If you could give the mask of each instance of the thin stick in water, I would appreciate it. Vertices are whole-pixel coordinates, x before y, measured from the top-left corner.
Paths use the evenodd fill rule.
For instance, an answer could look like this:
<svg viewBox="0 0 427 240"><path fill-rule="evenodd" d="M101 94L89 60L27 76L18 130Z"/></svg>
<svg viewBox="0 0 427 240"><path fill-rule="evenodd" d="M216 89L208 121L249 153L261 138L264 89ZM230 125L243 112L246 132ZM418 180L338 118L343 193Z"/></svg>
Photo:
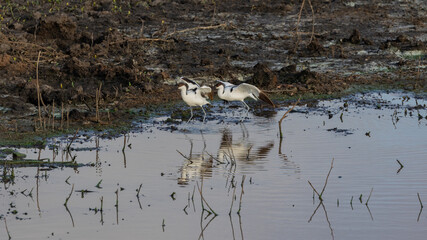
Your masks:
<svg viewBox="0 0 427 240"><path fill-rule="evenodd" d="M6 231L8 235L8 238L9 240L12 239L8 229L6 218L6 216L4 219Z"/></svg>
<svg viewBox="0 0 427 240"><path fill-rule="evenodd" d="M124 142L122 150L123 153L125 151L126 143L126 136L124 133Z"/></svg>
<svg viewBox="0 0 427 240"><path fill-rule="evenodd" d="M324 191L325 191L326 186L328 182L328 179L330 175L332 168L333 168L334 158L333 158L331 162L331 165L327 176L325 182L324 186L320 194L320 196L322 196Z"/></svg>
<svg viewBox="0 0 427 240"><path fill-rule="evenodd" d="M423 204L420 197L419 193L417 193L418 199L420 203L421 207L422 208L423 208Z"/></svg>
<svg viewBox="0 0 427 240"><path fill-rule="evenodd" d="M317 195L322 202L322 200L321 195L320 195L309 180L308 181L309 185L311 186L313 190Z"/></svg>
<svg viewBox="0 0 427 240"><path fill-rule="evenodd" d="M73 137L70 142L67 146L66 148L69 153L70 151L70 147L73 142L76 138L77 134L79 130L80 129L77 129Z"/></svg>
<svg viewBox="0 0 427 240"><path fill-rule="evenodd" d="M74 189L74 185L73 183L72 188L69 194L69 195L66 199L64 205L65 206L67 206L67 204L69 200L72 195Z"/></svg>
<svg viewBox="0 0 427 240"><path fill-rule="evenodd" d="M235 199L235 194L236 188L235 186L233 191L231 204L229 212L229 216L231 216L232 209Z"/></svg>
<svg viewBox="0 0 427 240"><path fill-rule="evenodd" d="M242 178L241 187L241 191L239 205L239 209L237 213L237 214L241 215L240 214L242 202L242 197L244 193L244 183L246 176L247 175L243 175Z"/></svg>
<svg viewBox="0 0 427 240"><path fill-rule="evenodd" d="M142 186L142 185L141 183L137 191L137 197L139 197Z"/></svg>
<svg viewBox="0 0 427 240"><path fill-rule="evenodd" d="M372 194L373 190L373 188L371 188L371 190L367 200L365 204L366 205L368 205L368 203Z"/></svg>
<svg viewBox="0 0 427 240"><path fill-rule="evenodd" d="M101 215L101 224L103 225L104 222L103 217L103 197L102 195L100 199L101 203L100 211Z"/></svg>
<svg viewBox="0 0 427 240"><path fill-rule="evenodd" d="M202 192L201 187L200 189L197 181L197 187L200 194L202 200L208 207L212 213L216 216L218 215L210 206L205 199ZM202 184L201 186L203 186Z"/></svg>
<svg viewBox="0 0 427 240"><path fill-rule="evenodd" d="M283 137L282 131L281 124L284 118L286 118L288 113L292 111L300 101L300 96L298 100L295 104L294 102L293 106L286 112L285 112L281 119L280 119L278 123L279 123L279 127L280 139L284 138Z"/></svg>
<svg viewBox="0 0 427 240"><path fill-rule="evenodd" d="M404 167L404 165L397 159L396 158L397 163L401 166L400 167L397 172L398 174Z"/></svg>

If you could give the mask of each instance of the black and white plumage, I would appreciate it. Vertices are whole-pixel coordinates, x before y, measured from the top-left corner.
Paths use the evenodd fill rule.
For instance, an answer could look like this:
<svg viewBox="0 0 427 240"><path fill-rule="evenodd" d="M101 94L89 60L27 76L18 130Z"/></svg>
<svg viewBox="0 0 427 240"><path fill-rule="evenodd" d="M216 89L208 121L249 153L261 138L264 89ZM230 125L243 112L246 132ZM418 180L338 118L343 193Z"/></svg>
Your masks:
<svg viewBox="0 0 427 240"><path fill-rule="evenodd" d="M219 81L215 86L217 90L217 94L219 98L228 101L239 101L243 103L249 112L249 107L244 100L249 97L255 100L261 100L269 104L275 108L275 105L266 94L255 86L250 84L244 83L237 85L232 84L228 82Z"/></svg>
<svg viewBox="0 0 427 240"><path fill-rule="evenodd" d="M181 96L185 103L190 106L191 114L191 115L187 122L188 122L193 118L193 114L192 107L195 106L200 106L204 113L203 123L204 122L206 117L206 113L203 107L204 105L209 104L211 103L207 101L207 98L212 91L210 87L206 86L201 86L195 82L187 78L182 78L181 76L179 84L178 82L178 87L181 91Z"/></svg>

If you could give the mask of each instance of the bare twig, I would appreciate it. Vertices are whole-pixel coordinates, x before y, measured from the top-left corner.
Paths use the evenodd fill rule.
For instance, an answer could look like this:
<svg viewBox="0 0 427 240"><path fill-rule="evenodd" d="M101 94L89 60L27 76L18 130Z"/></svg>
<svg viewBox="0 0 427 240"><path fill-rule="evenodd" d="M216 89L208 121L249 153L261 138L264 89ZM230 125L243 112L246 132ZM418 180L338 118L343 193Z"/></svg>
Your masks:
<svg viewBox="0 0 427 240"><path fill-rule="evenodd" d="M2 42L10 44L13 44L21 46L25 45L30 46L33 48L36 48L41 49L47 52L49 51L54 53L57 54L61 52L57 52L51 47L44 47L40 45L34 43L19 41L14 41L4 40L3 38ZM40 50L39 52L41 52Z"/></svg>
<svg viewBox="0 0 427 240"><path fill-rule="evenodd" d="M116 209L116 222L118 226L119 223L118 209L119 205L119 198L118 194L119 190L118 188L115 193L116 193L116 204L114 205Z"/></svg>
<svg viewBox="0 0 427 240"><path fill-rule="evenodd" d="M173 42L173 40L158 38L147 38L143 37L145 38L129 39L127 38L123 40L112 42L108 43L111 45L114 44L118 44L126 42L165 42L169 43Z"/></svg>
<svg viewBox="0 0 427 240"><path fill-rule="evenodd" d="M103 196L101 196L100 201L101 202L100 211L103 212Z"/></svg>
<svg viewBox="0 0 427 240"><path fill-rule="evenodd" d="M72 188L69 194L69 195L66 199L64 205L65 206L67 206L67 204L73 192L74 188L74 184L73 183Z"/></svg>
<svg viewBox="0 0 427 240"><path fill-rule="evenodd" d="M293 106L286 112L284 114L281 119L280 119L278 123L279 123L279 129L280 135L280 139L284 138L283 137L282 131L281 124L284 118L286 118L288 113L292 111L296 106L299 103L300 99L300 97L297 102L293 104Z"/></svg>
<svg viewBox="0 0 427 240"><path fill-rule="evenodd" d="M397 159L396 160L402 169L404 166L398 159Z"/></svg>
<svg viewBox="0 0 427 240"><path fill-rule="evenodd" d="M38 106L38 110L40 125L41 128L42 126L42 118L41 113L40 96L41 98L40 90L38 74L39 67L39 63L41 52L42 51L39 51L37 60L36 65L36 85Z"/></svg>
<svg viewBox="0 0 427 240"><path fill-rule="evenodd" d="M296 37L297 38L295 44L294 51L295 53L297 49L299 44L300 38L299 39L298 29L302 13L303 7L304 9L305 0L302 1L302 2L298 16L297 22L295 27L295 31Z"/></svg>
<svg viewBox="0 0 427 240"><path fill-rule="evenodd" d="M300 41L300 33L298 27L299 29L299 24L301 19L303 8L304 10L305 0L303 0L299 11L297 22L295 28L296 41L295 42L294 52L296 52L297 49ZM315 23L314 10L312 5L311 0L308 0L309 5L312 13L312 28L311 35L309 43L314 39L314 29Z"/></svg>
<svg viewBox="0 0 427 240"><path fill-rule="evenodd" d="M371 188L371 190L367 200L365 204L367 206L373 191L373 188Z"/></svg>
<svg viewBox="0 0 427 240"><path fill-rule="evenodd" d="M229 216L231 216L232 209L235 199L235 195L236 187L234 187L233 191L231 204L229 212Z"/></svg>
<svg viewBox="0 0 427 240"><path fill-rule="evenodd" d="M326 208L323 203L323 201L320 201L317 207L316 208L308 221L310 223L312 220L317 211L320 207L321 205L323 209L325 214L325 217L329 226L329 227L331 234L332 239L334 239L334 234L331 223L330 223Z"/></svg>
<svg viewBox="0 0 427 240"><path fill-rule="evenodd" d="M199 188L199 185L197 181L197 187L200 194L202 200L208 207L212 213L216 216L218 215L209 205L205 199L202 192L201 188Z"/></svg>
<svg viewBox="0 0 427 240"><path fill-rule="evenodd" d="M203 239L204 239L204 235L203 237L204 232L212 221L218 216L214 215L207 223L203 228L202 226L202 229L199 235L198 240Z"/></svg>
<svg viewBox="0 0 427 240"><path fill-rule="evenodd" d="M333 160L332 158L331 166L328 173L326 178L325 181L322 191L319 193L314 187L311 183L312 182L308 181L309 185L311 186L313 190L317 195L318 196L320 201L324 201L323 200L322 196L324 192L328 182L328 179L330 175L331 171L333 167L334 158Z"/></svg>
<svg viewBox="0 0 427 240"><path fill-rule="evenodd" d="M333 158L331 162L331 165L329 171L325 180L325 183L323 188L320 194L320 196L322 196L327 184L328 180L329 177L332 169L333 168L334 158Z"/></svg>
<svg viewBox="0 0 427 240"><path fill-rule="evenodd" d="M334 240L334 234L331 223L328 216L326 208L323 203L324 202L319 203L322 205L325 215L327 222L328 223L331 234L332 240Z"/></svg>
<svg viewBox="0 0 427 240"><path fill-rule="evenodd" d="M141 183L137 191L137 197L139 197L142 186L142 185Z"/></svg>
<svg viewBox="0 0 427 240"><path fill-rule="evenodd" d="M309 219L308 222L310 223L312 220L317 211L320 207L322 203L321 201L316 208L313 212L313 213Z"/></svg>
<svg viewBox="0 0 427 240"><path fill-rule="evenodd" d="M222 24L210 26L201 26L192 28L184 29L179 31L175 31L166 35L168 37L174 35L191 31L202 30L214 29L219 28L223 28L227 27L227 24L224 23Z"/></svg>
<svg viewBox="0 0 427 240"><path fill-rule="evenodd" d="M9 240L12 239L8 229L6 218L6 216L4 219L6 231L8 235L8 238Z"/></svg>
<svg viewBox="0 0 427 240"><path fill-rule="evenodd" d="M312 188L315 193L316 193L320 200L322 200L321 196L314 187L310 181L308 181L309 184Z"/></svg>
<svg viewBox="0 0 427 240"><path fill-rule="evenodd" d="M204 152L214 160L221 164L225 164L226 163L221 161L216 157L215 157L211 154L207 152Z"/></svg>
<svg viewBox="0 0 427 240"><path fill-rule="evenodd" d="M188 157L186 156L178 150L176 150L180 155L192 163L192 160Z"/></svg>
<svg viewBox="0 0 427 240"><path fill-rule="evenodd" d="M239 205L239 209L237 213L238 214L240 215L241 206L242 204L242 197L244 193L244 180L245 182L246 175L243 175L242 178L241 187L241 191Z"/></svg>
<svg viewBox="0 0 427 240"><path fill-rule="evenodd" d="M401 166L400 167L397 172L398 174L404 167L404 165L397 159L396 158L397 163Z"/></svg>
<svg viewBox="0 0 427 240"><path fill-rule="evenodd" d="M68 145L67 145L66 149L69 153L70 151L70 147L73 142L76 138L77 134L79 130L80 129L77 129L73 137Z"/></svg>
<svg viewBox="0 0 427 240"><path fill-rule="evenodd" d="M420 203L421 207L422 208L423 208L423 204L420 197L419 193L417 193L418 199Z"/></svg>
<svg viewBox="0 0 427 240"><path fill-rule="evenodd" d="M126 143L126 136L124 133L124 142L122 150L123 153L125 151Z"/></svg>

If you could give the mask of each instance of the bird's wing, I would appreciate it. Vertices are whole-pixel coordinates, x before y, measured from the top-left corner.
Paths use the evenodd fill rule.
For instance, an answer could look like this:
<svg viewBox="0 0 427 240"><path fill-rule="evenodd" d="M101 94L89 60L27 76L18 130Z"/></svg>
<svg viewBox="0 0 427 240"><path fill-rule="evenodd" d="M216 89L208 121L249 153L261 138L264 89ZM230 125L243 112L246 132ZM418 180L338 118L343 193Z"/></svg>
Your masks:
<svg viewBox="0 0 427 240"><path fill-rule="evenodd" d="M203 85L205 86L200 87L200 91L202 94L205 93L209 93L213 90L208 86Z"/></svg>
<svg viewBox="0 0 427 240"><path fill-rule="evenodd" d="M199 84L197 83L196 82L184 77L182 77L179 79L187 83L188 84L188 88L191 89L196 88L200 88Z"/></svg>
<svg viewBox="0 0 427 240"><path fill-rule="evenodd" d="M199 90L200 88L200 93L203 97L208 98L211 100L213 100L213 93L211 88L207 86L203 85L205 86L200 87Z"/></svg>
<svg viewBox="0 0 427 240"><path fill-rule="evenodd" d="M265 102L269 104L274 107L275 107L275 105L272 101L268 96L268 95L259 89L257 87L250 84L244 83L243 83L239 85L233 90L243 94L247 93L252 94L248 96L253 96L253 98L257 100L260 99Z"/></svg>
<svg viewBox="0 0 427 240"><path fill-rule="evenodd" d="M223 83L225 88L227 87L231 87L235 86L235 85L228 82L218 81L222 83Z"/></svg>
<svg viewBox="0 0 427 240"><path fill-rule="evenodd" d="M260 90L255 86L250 84L244 83L242 83L233 89L233 91L239 92L243 94L246 93L253 94L257 99L259 96Z"/></svg>
<svg viewBox="0 0 427 240"><path fill-rule="evenodd" d="M231 89L237 85L231 84L231 83L218 80L216 81L224 86L223 93L223 95L226 91L226 89L230 90L231 91L233 90Z"/></svg>

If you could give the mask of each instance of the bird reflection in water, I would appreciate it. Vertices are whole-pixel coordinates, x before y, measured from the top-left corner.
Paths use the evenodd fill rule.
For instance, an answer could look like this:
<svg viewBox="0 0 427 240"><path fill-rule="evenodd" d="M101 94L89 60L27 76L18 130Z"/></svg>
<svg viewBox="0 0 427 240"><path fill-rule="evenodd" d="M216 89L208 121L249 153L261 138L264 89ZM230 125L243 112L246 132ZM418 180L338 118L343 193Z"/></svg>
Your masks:
<svg viewBox="0 0 427 240"><path fill-rule="evenodd" d="M254 147L254 143L250 141L248 132L244 124L240 123L241 128L242 132L242 136L237 140L233 142L233 136L231 131L227 128L222 131L222 136L218 153L218 161L222 162L226 162L230 159L243 163L241 167L245 167L247 165L252 165L261 161L259 160L265 159L270 151L274 145L274 141L268 141L264 146L256 147L256 149L253 153L252 150Z"/></svg>
<svg viewBox="0 0 427 240"><path fill-rule="evenodd" d="M213 158L208 155L207 153L203 152L200 154L192 154L188 157L186 161L180 170L180 176L178 179L178 184L181 185L188 185L188 184L190 180L199 176L203 176L204 178L208 177L208 178L212 176Z"/></svg>
<svg viewBox="0 0 427 240"><path fill-rule="evenodd" d="M203 139L204 147L201 153L193 154L193 143L192 139L189 139L190 143L190 151L189 156L186 156L177 150L186 160L184 164L181 168L179 172L180 172L180 176L178 179L178 185L188 185L189 181L194 178L199 176L208 177L212 177L213 157L209 155L206 151L206 142L204 138L202 131L201 134Z"/></svg>
<svg viewBox="0 0 427 240"><path fill-rule="evenodd" d="M215 157L207 152L205 151L206 143L203 138L204 143L204 147L201 153L193 153L193 143L191 139L190 142L191 146L189 155L187 156L178 151L186 160L185 162L179 171L178 184L183 185L187 185L191 179L201 176L204 178L212 177L212 169L220 163L230 163L230 160L238 162L237 164L243 169L247 168L248 166L262 168L262 166L258 166L262 159L265 159L273 147L275 142L269 140L265 145L258 147L253 151L255 143L251 142L249 138L249 134L243 123L241 123L242 136L237 140L233 141L233 133L227 128L222 131L222 135L217 157Z"/></svg>

